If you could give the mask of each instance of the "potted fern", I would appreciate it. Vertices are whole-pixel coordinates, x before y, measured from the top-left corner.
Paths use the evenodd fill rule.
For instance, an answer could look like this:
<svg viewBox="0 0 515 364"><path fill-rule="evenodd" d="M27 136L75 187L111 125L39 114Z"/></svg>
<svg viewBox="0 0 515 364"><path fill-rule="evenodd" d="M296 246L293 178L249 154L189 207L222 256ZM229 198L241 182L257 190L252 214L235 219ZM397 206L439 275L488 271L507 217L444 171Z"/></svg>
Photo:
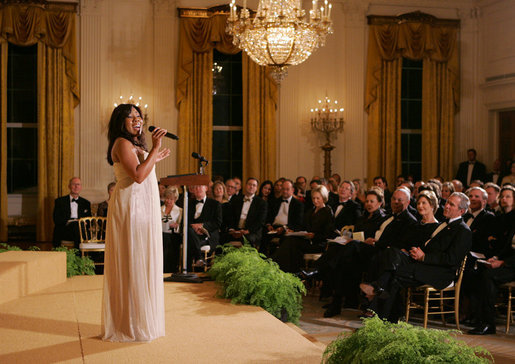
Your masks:
<svg viewBox="0 0 515 364"><path fill-rule="evenodd" d="M492 361L492 356L487 350L480 347L470 347L464 342L456 339L451 335L459 332L454 330L447 331L417 327L404 322L393 324L374 316L363 320L364 326L351 334L342 334L336 340L329 344L323 356L322 363L328 364L339 363L404 363L461 363L465 364L482 363L488 363Z"/></svg>
<svg viewBox="0 0 515 364"><path fill-rule="evenodd" d="M218 296L225 298L229 298L233 304L245 304L259 306L278 318L288 322L298 323L302 308L302 294L306 295L306 290L300 279L291 274L281 271L276 263L266 257L248 244L240 248L235 248L230 245L223 246L223 254L215 258L214 263L209 272L210 276L219 284Z"/></svg>

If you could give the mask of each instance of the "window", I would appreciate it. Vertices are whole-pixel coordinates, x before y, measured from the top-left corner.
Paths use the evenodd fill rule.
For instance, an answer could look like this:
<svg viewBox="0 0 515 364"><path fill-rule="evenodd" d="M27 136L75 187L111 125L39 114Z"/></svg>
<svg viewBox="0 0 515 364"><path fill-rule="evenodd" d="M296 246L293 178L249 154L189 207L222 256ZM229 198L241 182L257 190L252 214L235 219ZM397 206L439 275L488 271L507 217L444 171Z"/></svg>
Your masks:
<svg viewBox="0 0 515 364"><path fill-rule="evenodd" d="M402 172L403 176L413 175L415 181L421 179L422 149L422 60L415 61L404 58L402 68L401 101L401 150Z"/></svg>
<svg viewBox="0 0 515 364"><path fill-rule="evenodd" d="M242 71L241 52L234 55L229 55L213 50L213 139L212 162L212 176L220 175L227 179L234 176L242 176L243 124L242 97Z"/></svg>
<svg viewBox="0 0 515 364"><path fill-rule="evenodd" d="M7 188L9 194L37 194L37 153L38 147L37 136L38 132L37 125L37 45L26 47L21 47L9 44L8 49L7 112Z"/></svg>

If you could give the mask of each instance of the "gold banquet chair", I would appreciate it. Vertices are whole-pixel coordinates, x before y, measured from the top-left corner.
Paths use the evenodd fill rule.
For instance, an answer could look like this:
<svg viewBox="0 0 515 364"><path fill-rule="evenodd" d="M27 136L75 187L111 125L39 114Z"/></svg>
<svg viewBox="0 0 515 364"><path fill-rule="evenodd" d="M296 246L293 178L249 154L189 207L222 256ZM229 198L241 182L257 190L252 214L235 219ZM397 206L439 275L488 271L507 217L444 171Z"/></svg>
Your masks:
<svg viewBox="0 0 515 364"><path fill-rule="evenodd" d="M514 291L515 285L515 281L513 281L501 285L502 288L507 289L508 293L507 312L506 330L506 334L510 333L509 332L510 327L510 323L515 321L514 320L513 315L514 315L513 308L512 310L513 301L515 298Z"/></svg>
<svg viewBox="0 0 515 364"><path fill-rule="evenodd" d="M446 288L439 290L429 285L424 285L417 287L411 287L407 289L406 308L406 322L408 322L411 309L424 309L423 327L427 328L428 315L440 314L444 327L446 324L444 314L454 313L455 317L456 326L458 330L460 329L459 324L459 301L461 285L466 261L466 255L457 273L457 279L454 281ZM414 296L423 296L423 305L417 303L413 301ZM449 301L453 301L454 306L449 306Z"/></svg>
<svg viewBox="0 0 515 364"><path fill-rule="evenodd" d="M88 255L91 252L105 252L105 233L107 218L103 217L85 217L79 219L80 240L80 244L79 248L82 256ZM95 262L95 265L103 265L103 262L99 263Z"/></svg>

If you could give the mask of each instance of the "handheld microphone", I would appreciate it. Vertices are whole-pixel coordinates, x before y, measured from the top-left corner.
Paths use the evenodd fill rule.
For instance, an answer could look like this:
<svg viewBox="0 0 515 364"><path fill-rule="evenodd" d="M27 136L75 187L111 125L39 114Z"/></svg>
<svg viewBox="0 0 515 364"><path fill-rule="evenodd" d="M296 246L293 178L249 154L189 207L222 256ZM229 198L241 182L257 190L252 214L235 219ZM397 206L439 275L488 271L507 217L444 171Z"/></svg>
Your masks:
<svg viewBox="0 0 515 364"><path fill-rule="evenodd" d="M196 159L197 159L202 162L207 162L205 163L209 162L205 159L206 158L202 156L195 152L192 152L191 156Z"/></svg>
<svg viewBox="0 0 515 364"><path fill-rule="evenodd" d="M167 132L164 136L168 138L175 139L173 140L177 140L180 138L174 134L173 134L169 132ZM151 132L152 132L157 128L154 126L149 126L148 130Z"/></svg>

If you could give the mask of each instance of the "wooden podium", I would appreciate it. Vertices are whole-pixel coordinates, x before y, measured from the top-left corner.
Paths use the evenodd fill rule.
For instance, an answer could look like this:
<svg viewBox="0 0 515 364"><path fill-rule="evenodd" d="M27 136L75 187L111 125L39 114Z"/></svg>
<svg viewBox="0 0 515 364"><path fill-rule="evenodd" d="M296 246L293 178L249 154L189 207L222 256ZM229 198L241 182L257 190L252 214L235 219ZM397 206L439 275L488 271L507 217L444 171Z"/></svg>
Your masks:
<svg viewBox="0 0 515 364"><path fill-rule="evenodd" d="M165 177L160 179L161 184L169 186L183 186L183 197L184 195L183 204L183 253L182 272L172 274L172 276L164 279L165 281L178 282L198 283L202 283L202 281L195 273L187 273L187 265L188 223L188 193L187 186L198 185L204 185L208 186L210 179L208 175L194 174L186 174L182 175L178 175Z"/></svg>

